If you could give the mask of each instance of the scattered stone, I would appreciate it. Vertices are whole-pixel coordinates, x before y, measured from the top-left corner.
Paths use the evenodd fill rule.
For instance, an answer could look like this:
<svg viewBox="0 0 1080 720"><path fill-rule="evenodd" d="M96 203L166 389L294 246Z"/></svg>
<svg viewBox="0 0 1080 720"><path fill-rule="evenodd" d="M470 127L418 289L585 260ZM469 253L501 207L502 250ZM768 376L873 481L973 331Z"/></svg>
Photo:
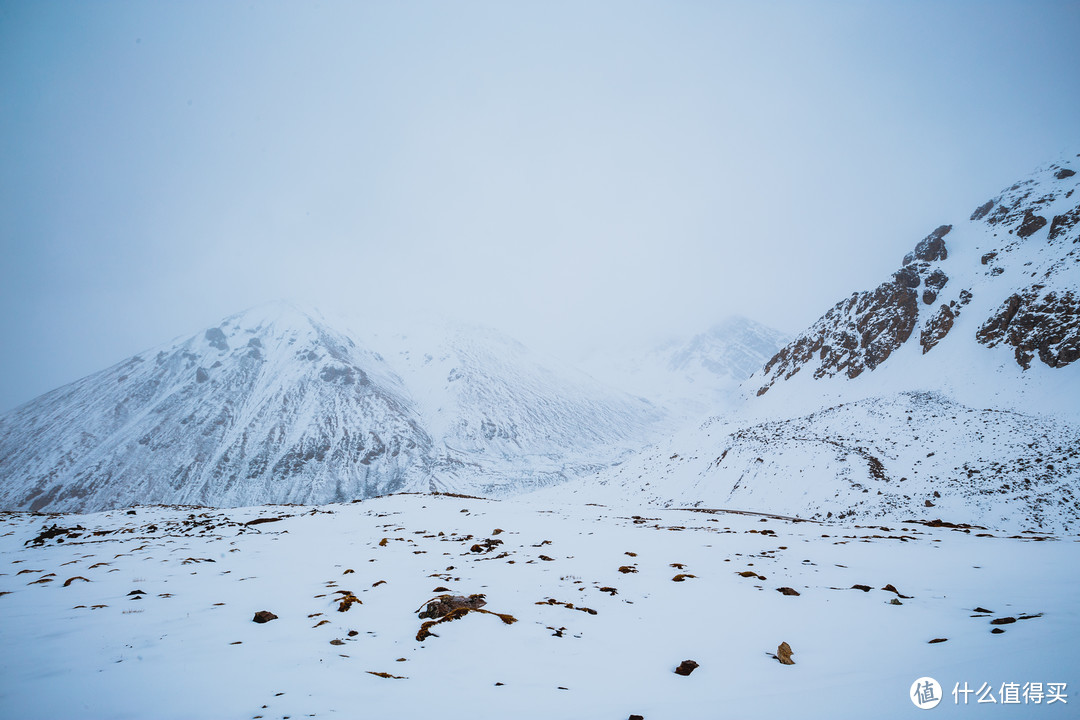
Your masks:
<svg viewBox="0 0 1080 720"><path fill-rule="evenodd" d="M362 602L354 595L350 592L345 591L340 599L338 610L340 612L347 612L353 604L362 604Z"/></svg>
<svg viewBox="0 0 1080 720"><path fill-rule="evenodd" d="M801 594L793 588L785 586L777 588L777 591L781 593L786 596L798 596Z"/></svg>
<svg viewBox="0 0 1080 720"><path fill-rule="evenodd" d="M338 646L346 644L343 640L339 639L334 639L330 641L330 644L333 645Z"/></svg>
<svg viewBox="0 0 1080 720"><path fill-rule="evenodd" d="M692 660L684 660L674 671L676 675L689 676L693 671L699 667L698 663Z"/></svg>
<svg viewBox="0 0 1080 720"><path fill-rule="evenodd" d="M252 621L260 624L268 622L272 620L278 619L278 616L269 611L263 610L255 613Z"/></svg>
<svg viewBox="0 0 1080 720"><path fill-rule="evenodd" d="M859 584L855 584L849 589L855 589L860 590L864 592L868 592L872 589L870 586Z"/></svg>
<svg viewBox="0 0 1080 720"><path fill-rule="evenodd" d="M372 671L365 671L369 674L379 677L389 679L408 679L402 676L396 676L386 672Z"/></svg>
<svg viewBox="0 0 1080 720"><path fill-rule="evenodd" d="M777 647L776 658L781 664L790 665L794 665L795 663L792 659L793 650L787 642L783 642Z"/></svg>
<svg viewBox="0 0 1080 720"><path fill-rule="evenodd" d="M632 566L620 566L618 569L619 572L625 574L634 573L638 572L637 568Z"/></svg>
<svg viewBox="0 0 1080 720"><path fill-rule="evenodd" d="M973 612L990 614L994 611L981 607L978 607L974 608Z"/></svg>
<svg viewBox="0 0 1080 720"><path fill-rule="evenodd" d="M929 641L928 640L928 644L933 644L945 642L947 641L947 638L935 638Z"/></svg>
<svg viewBox="0 0 1080 720"><path fill-rule="evenodd" d="M601 587L598 589L602 592L608 592L611 596L615 596L618 592L616 588L608 586L604 586L606 587Z"/></svg>
<svg viewBox="0 0 1080 720"><path fill-rule="evenodd" d="M906 599L910 599L912 596L906 596L901 593L890 583L883 587L881 590L895 593L899 598Z"/></svg>
<svg viewBox="0 0 1080 720"><path fill-rule="evenodd" d="M644 716L634 714L629 716L628 720L644 720Z"/></svg>
<svg viewBox="0 0 1080 720"><path fill-rule="evenodd" d="M689 578L696 578L696 576L692 574L687 574L679 573L671 579L675 582L682 582Z"/></svg>
<svg viewBox="0 0 1080 720"><path fill-rule="evenodd" d="M280 521L284 519L284 517L270 517L266 518L256 518L243 524L246 526L251 526L268 523Z"/></svg>
<svg viewBox="0 0 1080 720"><path fill-rule="evenodd" d="M476 610L486 605L485 594L473 594L467 597L463 596L443 595L428 601L422 609L418 611L420 619L437 619L442 618L457 610L462 609Z"/></svg>
<svg viewBox="0 0 1080 720"><path fill-rule="evenodd" d="M889 603L889 604L898 606L904 604L897 598L892 598Z"/></svg>
<svg viewBox="0 0 1080 720"><path fill-rule="evenodd" d="M990 621L990 625L1003 625L1015 623L1017 621L1015 617L1004 617L1000 618L996 618Z"/></svg>
<svg viewBox="0 0 1080 720"><path fill-rule="evenodd" d="M91 582L87 578L80 576L75 576L68 579L63 583L63 587L67 587L77 580L85 581L86 582Z"/></svg>
<svg viewBox="0 0 1080 720"><path fill-rule="evenodd" d="M1001 628L995 628L991 630L992 635L993 634L1001 634L1005 632L1005 630Z"/></svg>

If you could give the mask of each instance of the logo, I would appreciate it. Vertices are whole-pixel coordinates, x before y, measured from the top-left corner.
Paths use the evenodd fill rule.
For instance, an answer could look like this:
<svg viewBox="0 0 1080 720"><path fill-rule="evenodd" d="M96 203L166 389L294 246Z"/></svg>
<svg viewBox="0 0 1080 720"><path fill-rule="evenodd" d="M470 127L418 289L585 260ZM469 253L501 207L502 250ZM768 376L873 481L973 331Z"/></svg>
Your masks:
<svg viewBox="0 0 1080 720"><path fill-rule="evenodd" d="M940 684L934 679L930 677L921 677L913 683L909 692L909 696L917 708L924 709L931 709L937 706L940 702L942 698L942 690Z"/></svg>

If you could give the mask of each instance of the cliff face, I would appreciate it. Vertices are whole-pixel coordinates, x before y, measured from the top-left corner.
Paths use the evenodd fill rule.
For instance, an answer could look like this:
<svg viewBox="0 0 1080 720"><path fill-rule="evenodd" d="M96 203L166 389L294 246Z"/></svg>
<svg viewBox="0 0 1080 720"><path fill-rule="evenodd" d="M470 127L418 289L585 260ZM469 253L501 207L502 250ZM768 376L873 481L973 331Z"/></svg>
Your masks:
<svg viewBox="0 0 1080 720"><path fill-rule="evenodd" d="M1080 180L1069 166L1054 163L978 207L964 225L963 238L986 237L993 250L975 256L972 246L950 247L954 225L942 225L917 244L891 278L873 290L858 292L839 302L767 362L757 379L758 396L805 370L817 379L839 375L855 378L882 365L903 344L916 341L925 355L948 337L960 315L976 295L991 299L994 309L980 319L979 329L969 338L990 349L1001 344L1013 348L1015 361L1026 370L1036 358L1051 368L1062 368L1080 357L1080 297L1076 292L1080 262L1080 197L1073 197Z"/></svg>

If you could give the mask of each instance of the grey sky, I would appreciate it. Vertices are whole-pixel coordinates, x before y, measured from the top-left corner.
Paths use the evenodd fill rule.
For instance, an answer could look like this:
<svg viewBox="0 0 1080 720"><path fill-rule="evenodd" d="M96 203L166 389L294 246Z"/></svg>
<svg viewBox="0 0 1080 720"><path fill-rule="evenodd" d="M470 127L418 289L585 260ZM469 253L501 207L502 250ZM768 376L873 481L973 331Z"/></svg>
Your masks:
<svg viewBox="0 0 1080 720"><path fill-rule="evenodd" d="M380 323L425 307L501 328L533 346L567 356L598 344L700 330L733 311L796 332L843 296L881 280L929 229L964 216L993 193L1061 152L1079 152L1080 4L1073 2L906 2L891 3L647 2L0 3L0 410L256 303L283 297L329 309L362 310Z"/></svg>

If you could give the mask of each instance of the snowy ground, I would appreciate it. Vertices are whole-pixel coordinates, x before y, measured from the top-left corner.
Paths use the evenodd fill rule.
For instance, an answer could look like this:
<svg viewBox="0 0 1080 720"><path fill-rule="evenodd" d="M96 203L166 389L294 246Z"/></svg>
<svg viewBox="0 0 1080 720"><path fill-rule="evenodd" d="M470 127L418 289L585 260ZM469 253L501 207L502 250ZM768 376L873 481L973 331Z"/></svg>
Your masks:
<svg viewBox="0 0 1080 720"><path fill-rule="evenodd" d="M0 516L0 712L3 718L626 718L635 713L649 720L734 717L893 718L923 713L908 698L912 681L925 675L938 679L944 695L936 717L1080 717L1080 542L1076 536L1011 538L911 523L884 527L792 521L753 515L649 509L646 518L620 508L400 494L348 505L265 507L240 509L156 508L49 517L10 513ZM418 610L443 587L456 594L485 593L488 610L517 618L513 625L479 612L431 628L437 635L418 643ZM1003 704L1003 683L1044 683L1042 703ZM956 683L977 691L986 683L997 703L953 702ZM80 530L23 547L52 524ZM772 655L782 641L793 647L796 665L781 665ZM1049 683L1065 683L1066 702L1049 702ZM689 677L672 672L685 659L700 663ZM279 617L263 625L251 621L263 609ZM337 610L347 590L362 602ZM247 526L255 518L282 518Z"/></svg>

